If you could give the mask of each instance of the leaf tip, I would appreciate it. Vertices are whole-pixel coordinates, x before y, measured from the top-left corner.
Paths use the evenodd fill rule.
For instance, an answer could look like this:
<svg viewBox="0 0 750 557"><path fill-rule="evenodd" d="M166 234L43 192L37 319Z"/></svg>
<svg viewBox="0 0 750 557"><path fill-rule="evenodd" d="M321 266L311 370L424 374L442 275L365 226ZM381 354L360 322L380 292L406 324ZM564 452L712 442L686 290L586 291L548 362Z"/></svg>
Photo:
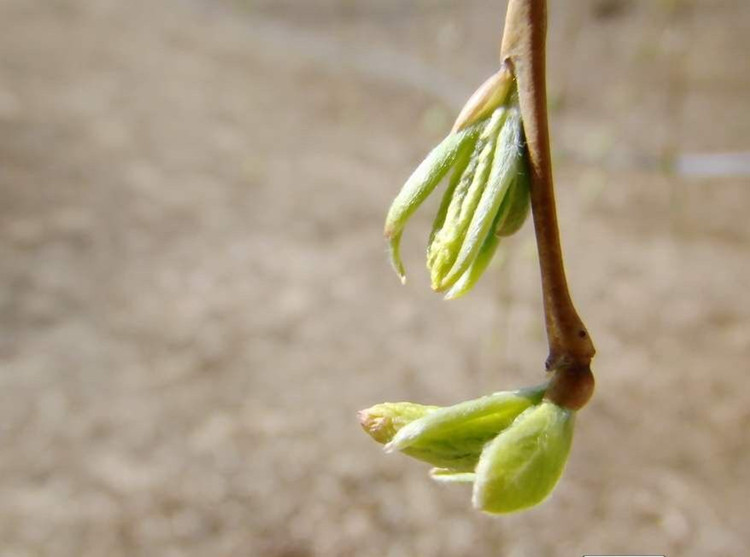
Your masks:
<svg viewBox="0 0 750 557"><path fill-rule="evenodd" d="M390 454L395 452L398 450L395 446L393 442L393 441L390 442L384 445L383 449L385 453Z"/></svg>
<svg viewBox="0 0 750 557"><path fill-rule="evenodd" d="M389 240L390 256L391 264L398 276L402 284L406 284L406 276L405 269L400 254L401 231L393 232L389 237L388 230L386 227L386 236Z"/></svg>

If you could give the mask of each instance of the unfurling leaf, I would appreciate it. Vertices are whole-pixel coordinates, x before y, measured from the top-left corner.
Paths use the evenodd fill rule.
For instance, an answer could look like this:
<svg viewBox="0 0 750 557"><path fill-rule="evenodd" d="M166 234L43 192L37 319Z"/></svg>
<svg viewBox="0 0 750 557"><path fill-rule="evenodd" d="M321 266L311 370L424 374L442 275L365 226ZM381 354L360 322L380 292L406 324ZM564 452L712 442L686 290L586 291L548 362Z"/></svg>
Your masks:
<svg viewBox="0 0 750 557"><path fill-rule="evenodd" d="M550 494L563 472L572 442L575 415L573 411L558 406L547 400L539 405L529 409L519 416L512 425L500 434L484 448L477 466L473 492L473 504L477 509L490 513L507 513L521 510L538 504Z"/></svg>
<svg viewBox="0 0 750 557"><path fill-rule="evenodd" d="M527 218L529 203L529 172L515 81L509 68L505 66L485 82L472 97L461 112L452 132L432 151L407 181L391 206L386 220L385 235L389 240L392 264L401 279L405 282L405 273L400 253L400 243L406 222L449 171L453 171L434 221L427 251L427 262L433 290L446 293L447 300L459 297L471 289L488 266L502 237L516 232Z"/></svg>
<svg viewBox="0 0 750 557"><path fill-rule="evenodd" d="M462 149L473 144L482 128L481 124L477 124L466 129L446 137L441 144L432 150L428 156L418 167L407 181L391 206L386 219L385 234L390 242L392 264L402 280L405 280L405 272L400 257L400 240L403 229L408 219L434 189L455 162Z"/></svg>
<svg viewBox="0 0 750 557"><path fill-rule="evenodd" d="M480 200L472 209L470 215L471 219L462 230L461 242L447 247L452 253L452 265L447 272L443 272L443 268L436 270L433 266L433 289L442 292L454 285L473 263L487 238L495 233L493 226L500 220L500 226L510 216L500 212L503 207L508 211L512 208L510 203L503 205L503 201L508 198L510 190L516 185L519 175L525 171L525 156L521 121L519 109L515 107L509 110L498 139L498 145L493 157L491 170Z"/></svg>

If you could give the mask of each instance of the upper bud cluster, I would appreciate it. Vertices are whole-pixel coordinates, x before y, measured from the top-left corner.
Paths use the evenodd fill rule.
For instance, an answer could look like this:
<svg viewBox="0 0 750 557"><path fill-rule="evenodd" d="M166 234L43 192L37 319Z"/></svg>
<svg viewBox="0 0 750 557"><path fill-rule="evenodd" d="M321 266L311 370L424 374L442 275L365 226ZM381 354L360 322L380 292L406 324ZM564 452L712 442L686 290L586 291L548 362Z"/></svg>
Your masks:
<svg viewBox="0 0 750 557"><path fill-rule="evenodd" d="M500 237L511 235L521 227L529 212L529 169L514 78L508 67L504 67L477 90L461 112L451 133L432 150L407 181L391 206L386 220L385 235L389 239L393 264L401 279L405 281L405 271L400 256L400 240L406 222L446 175L452 170L451 177L434 221L427 251L427 261L433 289L446 294L446 298L456 298L467 292L477 281L487 267L498 246Z"/></svg>

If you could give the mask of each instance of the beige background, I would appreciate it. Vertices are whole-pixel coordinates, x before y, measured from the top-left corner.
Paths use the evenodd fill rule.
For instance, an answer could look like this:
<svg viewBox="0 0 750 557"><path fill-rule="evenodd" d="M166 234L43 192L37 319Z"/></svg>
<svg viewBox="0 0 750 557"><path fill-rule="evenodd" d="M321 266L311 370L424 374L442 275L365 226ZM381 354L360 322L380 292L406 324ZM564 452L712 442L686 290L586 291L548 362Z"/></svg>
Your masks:
<svg viewBox="0 0 750 557"><path fill-rule="evenodd" d="M596 343L597 395L579 417L574 448L563 480L550 501L524 514L492 519L472 511L467 487L434 485L425 467L400 455L387 456L358 429L355 410L389 399L444 404L541 381L546 353L531 225L506 244L506 265L494 267L465 300L446 304L429 291L423 256L431 209L420 212L404 239L410 283L402 288L388 265L380 229L389 202L411 170L447 130L463 99L495 69L504 0L0 0L0 556L511 556L576 556L586 553L664 553L674 557L747 555L750 550L747 515L750 486L750 369L749 176L705 178L673 171L685 154L750 151L750 4L745 0L552 0L550 4L550 97L561 228L573 294Z"/></svg>

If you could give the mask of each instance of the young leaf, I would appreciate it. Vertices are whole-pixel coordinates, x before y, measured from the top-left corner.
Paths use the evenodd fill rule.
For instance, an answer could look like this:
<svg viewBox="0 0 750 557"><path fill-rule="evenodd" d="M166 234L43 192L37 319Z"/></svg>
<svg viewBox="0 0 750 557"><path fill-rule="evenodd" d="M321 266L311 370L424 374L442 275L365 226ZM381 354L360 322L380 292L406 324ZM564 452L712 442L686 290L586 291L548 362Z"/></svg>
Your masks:
<svg viewBox="0 0 750 557"><path fill-rule="evenodd" d="M404 185L389 209L385 226L385 235L390 241L391 257L393 266L403 282L405 277L403 264L400 258L400 247L401 233L408 219L434 189L454 163L459 152L464 145L470 142L474 142L483 128L484 122L479 122L463 130L449 135L436 147L429 153L427 157L417 168Z"/></svg>
<svg viewBox="0 0 750 557"><path fill-rule="evenodd" d="M452 193L440 230L435 233L428 250L428 267L431 271L432 284L434 288L441 282L445 274L451 267L456 258L474 213L485 189L498 143L498 134L506 118L508 111L501 106L493 113L478 140L469 167Z"/></svg>
<svg viewBox="0 0 750 557"><path fill-rule="evenodd" d="M486 446L482 453L476 469L476 478L473 491L473 503L476 508L488 513L507 513L517 511L538 504L550 494L563 472L571 446L575 413L547 401L522 413L510 427L505 430Z"/></svg>
<svg viewBox="0 0 750 557"><path fill-rule="evenodd" d="M454 300L468 293L474 286L485 271L494 257L500 242L500 238L495 234L489 234L485 240L476 257L467 270L445 295L445 300ZM502 252L498 258L501 264L504 258Z"/></svg>
<svg viewBox="0 0 750 557"><path fill-rule="evenodd" d="M451 438L456 431L467 432L487 431L497 433L512 422L519 414L532 405L540 402L547 384L525 389L497 393L436 410L421 418L410 423L400 430L386 447L387 451L403 450L418 441Z"/></svg>
<svg viewBox="0 0 750 557"><path fill-rule="evenodd" d="M521 123L519 109L512 108L501 130L487 186L472 218L453 266L435 290L443 291L451 287L467 270L477 255L488 235L494 232L492 228L503 201L510 187L515 181L520 164L524 160L521 145Z"/></svg>
<svg viewBox="0 0 750 557"><path fill-rule="evenodd" d="M508 204L507 210L501 209L500 213L504 214L505 218L497 224L495 235L505 237L513 235L521 228L529 214L530 206L530 180L528 164L520 164L515 182L512 186L504 203Z"/></svg>

